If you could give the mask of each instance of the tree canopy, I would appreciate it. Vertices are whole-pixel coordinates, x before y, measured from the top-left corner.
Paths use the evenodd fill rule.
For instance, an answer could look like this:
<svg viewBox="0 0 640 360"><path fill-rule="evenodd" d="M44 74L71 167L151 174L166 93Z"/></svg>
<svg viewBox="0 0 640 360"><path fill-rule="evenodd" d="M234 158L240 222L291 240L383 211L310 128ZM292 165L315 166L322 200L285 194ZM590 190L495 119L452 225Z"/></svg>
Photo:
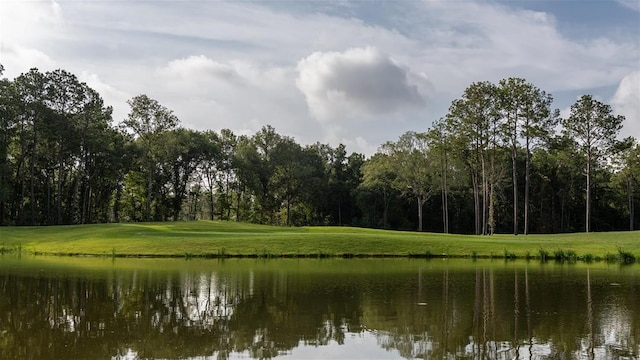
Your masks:
<svg viewBox="0 0 640 360"><path fill-rule="evenodd" d="M639 220L635 208L640 171L637 140L619 138L624 118L613 113L611 107L586 94L575 102L568 117L560 119L558 110L552 108L552 95L521 78L470 84L441 119L424 119L424 128L405 133L382 144L377 152L368 157L347 150L346 146L319 143L303 145L266 124L253 135L236 135L229 129L199 131L180 127L181 119L158 101L142 94L129 99L130 111L126 119L115 119L99 94L65 70L42 72L35 68L11 80L0 78L0 225L44 225L118 222L217 219L289 226L312 225L345 225L408 230L487 234L511 232L518 234L635 229Z"/></svg>

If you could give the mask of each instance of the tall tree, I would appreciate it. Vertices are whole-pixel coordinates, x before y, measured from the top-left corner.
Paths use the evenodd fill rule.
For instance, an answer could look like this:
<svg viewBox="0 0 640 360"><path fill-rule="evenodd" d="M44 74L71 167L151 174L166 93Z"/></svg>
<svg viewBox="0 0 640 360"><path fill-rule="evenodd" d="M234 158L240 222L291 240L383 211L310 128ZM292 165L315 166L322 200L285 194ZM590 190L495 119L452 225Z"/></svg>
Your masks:
<svg viewBox="0 0 640 360"><path fill-rule="evenodd" d="M9 156L9 149L16 132L16 119L18 111L18 98L15 87L13 82L0 77L0 226L8 224L9 214L8 208L11 201L14 196L11 187L11 176L12 168ZM2 76L4 69L0 63L0 76Z"/></svg>
<svg viewBox="0 0 640 360"><path fill-rule="evenodd" d="M285 208L285 226L291 226L291 208L292 204L298 197L303 189L302 186L305 185L305 180L309 175L311 171L304 163L304 153L302 147L290 138L284 138L274 149L273 159L275 163L273 178L274 189L277 196L284 204Z"/></svg>
<svg viewBox="0 0 640 360"><path fill-rule="evenodd" d="M15 135L16 129L16 122L18 99L13 82L3 78L0 78L0 226L5 225L8 219L8 206L13 197L11 189L11 176L12 168L9 156L9 147ZM0 63L0 77L5 68Z"/></svg>
<svg viewBox="0 0 640 360"><path fill-rule="evenodd" d="M619 152L616 157L617 168L614 174L613 181L615 187L623 189L627 199L626 210L629 216L629 230L634 231L636 227L635 224L635 204L637 195L636 190L640 182L640 145L633 139L629 139L632 143L626 145L624 150Z"/></svg>
<svg viewBox="0 0 640 360"><path fill-rule="evenodd" d="M160 141L162 132L174 129L179 125L179 121L172 111L162 105L156 100L150 98L146 95L139 95L127 101L131 109L127 118L123 121L122 126L133 133L136 138L142 145L143 152L147 185L146 189L145 208L145 221L151 221L151 202L153 195L153 181L159 152L163 145Z"/></svg>
<svg viewBox="0 0 640 360"><path fill-rule="evenodd" d="M16 176L16 194L14 206L14 212L18 213L18 224L27 224L26 216L27 210L29 214L29 224L37 225L39 221L36 207L38 203L36 196L37 174L41 169L42 159L49 155L47 151L43 150L43 143L40 139L44 132L43 126L44 120L50 111L45 104L46 95L45 88L46 76L34 68L16 78L14 82L20 101L17 130L19 149L17 153ZM25 209L26 196L27 190L29 210Z"/></svg>
<svg viewBox="0 0 640 360"><path fill-rule="evenodd" d="M610 106L595 99L590 95L584 95L571 106L570 116L562 120L564 127L564 131L567 136L574 139L583 151L585 160L586 182L585 231L590 233L591 229L591 192L592 170L597 161L609 154L615 149L617 142L616 138L623 125L624 117L619 115L614 115Z"/></svg>
<svg viewBox="0 0 640 360"><path fill-rule="evenodd" d="M498 87L499 107L503 120L503 135L511 149L512 169L513 201L513 234L519 234L518 190L517 156L521 139L525 145L525 183L524 206L524 233L528 235L529 227L529 201L531 148L536 140L546 138L550 130L555 124L557 118L550 108L553 99L551 95L546 93L525 80L521 78L511 78L501 80Z"/></svg>
<svg viewBox="0 0 640 360"><path fill-rule="evenodd" d="M423 206L433 193L435 188L433 180L433 163L427 158L428 146L428 139L426 133L407 132L400 137L396 143L389 142L383 145L382 149L391 159L396 177L394 184L397 189L402 192L415 198L417 203L418 225L417 231L423 232Z"/></svg>
<svg viewBox="0 0 640 360"><path fill-rule="evenodd" d="M434 123L432 128L427 133L429 138L430 146L430 153L436 160L439 164L437 174L440 179L441 201L443 228L443 233L449 233L449 190L450 186L449 177L450 169L449 171L451 153L453 149L453 143L451 134L453 130L449 128L450 123L444 119L440 119Z"/></svg>
<svg viewBox="0 0 640 360"><path fill-rule="evenodd" d="M332 211L339 226L343 225L343 212L345 203L349 196L347 182L347 169L348 165L346 148L343 144L339 144L335 149L331 149L328 166L328 183L332 201L330 201L330 205L334 205Z"/></svg>
<svg viewBox="0 0 640 360"><path fill-rule="evenodd" d="M73 193L77 200L77 204L71 207L77 209L77 223L83 223L92 222L92 216L97 208L102 208L109 197L103 192L107 189L113 190L122 169L122 159L118 160L113 155L121 155L123 143L122 135L112 128L112 107L104 107L104 103L98 92L83 85L83 90L85 98L82 110L77 116L78 147L75 155L78 168L75 173L76 179ZM109 164L110 170L102 169L100 163L106 158L114 162ZM96 193L103 195L99 198L95 197ZM113 171L110 176L105 176L109 171ZM98 187L97 183L101 183L102 190ZM100 177L96 177L98 173L102 173Z"/></svg>
<svg viewBox="0 0 640 360"><path fill-rule="evenodd" d="M219 170L220 148L220 139L218 135L215 131L209 130L210 131L205 131L203 135L206 140L204 146L202 159L198 165L198 171L201 178L201 183L203 183L207 190L209 199L209 220L215 220L215 193Z"/></svg>
<svg viewBox="0 0 640 360"><path fill-rule="evenodd" d="M450 129L454 129L453 134L456 152L464 161L469 169L474 198L475 234L487 234L493 231L490 220L494 218L493 213L498 181L497 172L491 167L490 155L495 153L490 149L495 149L499 115L496 108L496 87L488 82L480 82L471 84L464 92L462 98L453 101L446 118Z"/></svg>
<svg viewBox="0 0 640 360"><path fill-rule="evenodd" d="M362 186L369 188L382 193L383 199L383 219L382 224L384 229L387 229L388 219L388 211L392 193L397 175L393 168L392 159L388 154L378 152L365 162L362 167L363 179Z"/></svg>
<svg viewBox="0 0 640 360"><path fill-rule="evenodd" d="M231 212L233 203L235 199L235 220L240 222L240 204L242 201L243 189L240 185L237 174L236 157L238 138L230 129L221 129L219 136L219 141L220 155L218 159L217 164L219 170L218 175L218 187L222 196L220 200L220 213L222 217L226 211L226 219L231 221Z"/></svg>
<svg viewBox="0 0 640 360"><path fill-rule="evenodd" d="M54 168L57 168L56 184L54 192L55 196L55 223L60 225L63 221L63 199L64 195L63 186L70 170L67 162L76 151L78 135L77 130L77 116L83 104L83 97L81 85L75 76L63 70L57 70L53 72L45 74L45 103L52 112L46 119L45 125L47 130L45 134L50 137L50 149L55 155Z"/></svg>
<svg viewBox="0 0 640 360"><path fill-rule="evenodd" d="M207 150L207 140L203 133L192 130L184 129L176 129L174 130L165 132L162 136L164 147L162 163L166 166L170 184L171 194L170 209L171 215L174 221L178 221L183 203L186 197L189 184L192 183L192 177L199 164L201 164Z"/></svg>
<svg viewBox="0 0 640 360"><path fill-rule="evenodd" d="M575 231L575 220L578 215L583 213L582 203L579 199L584 190L584 186L581 180L583 170L578 148L573 140L564 136L556 136L549 139L546 147L537 148L534 152L532 158L532 188L531 215L531 226L535 225L536 232L553 233ZM534 210L538 220L533 220Z"/></svg>
<svg viewBox="0 0 640 360"><path fill-rule="evenodd" d="M558 123L560 118L558 109L552 110L551 105L553 101L552 95L545 92L536 87L531 86L527 89L530 91L525 108L525 112L521 126L521 135L524 139L525 145L525 188L524 221L524 235L529 234L530 212L531 160L532 149L537 145L547 142L550 136L553 135L553 130Z"/></svg>
<svg viewBox="0 0 640 360"><path fill-rule="evenodd" d="M246 186L256 195L256 201L257 221L262 223L276 224L276 212L279 210L280 204L275 192L274 175L276 171L277 161L274 157L274 153L277 147L284 139L272 126L267 125L250 138L240 139L238 146L237 158L238 172L242 182Z"/></svg>

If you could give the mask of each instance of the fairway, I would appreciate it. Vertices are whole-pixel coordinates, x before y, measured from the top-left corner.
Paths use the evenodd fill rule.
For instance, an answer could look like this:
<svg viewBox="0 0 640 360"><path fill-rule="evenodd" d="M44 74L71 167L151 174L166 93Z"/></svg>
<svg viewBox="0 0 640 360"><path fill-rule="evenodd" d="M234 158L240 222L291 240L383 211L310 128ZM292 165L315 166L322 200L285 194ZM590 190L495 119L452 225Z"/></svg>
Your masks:
<svg viewBox="0 0 640 360"><path fill-rule="evenodd" d="M579 233L567 234L515 236L511 235L480 236L408 232L342 227L280 227L221 221L195 221L191 222L133 223L37 227L0 227L0 244L4 252L16 252L47 255L67 255L133 257L356 257L391 256L517 258L538 258L545 255L550 259L558 257L594 260L615 257L622 251L636 257L640 256L640 232Z"/></svg>

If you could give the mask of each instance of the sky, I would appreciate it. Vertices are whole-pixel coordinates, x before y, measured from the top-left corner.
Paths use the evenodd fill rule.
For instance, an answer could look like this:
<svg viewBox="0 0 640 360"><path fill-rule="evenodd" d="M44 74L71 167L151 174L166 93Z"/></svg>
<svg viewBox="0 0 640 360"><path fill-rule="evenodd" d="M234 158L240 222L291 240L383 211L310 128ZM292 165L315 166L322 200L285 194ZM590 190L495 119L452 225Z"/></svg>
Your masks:
<svg viewBox="0 0 640 360"><path fill-rule="evenodd" d="M626 118L621 135L640 138L640 0L394 0L296 0L224 1L202 0L83 0L31 1L1 0L0 5L0 63L6 68L3 76L12 79L34 67L43 72L58 69L68 70L101 94L106 104L113 107L114 125L124 120L130 110L126 100L143 93L175 112L184 127L200 130L229 128L238 135L252 135L266 125L304 145L319 142L332 145L345 144L348 151L372 155L383 142L394 141L406 131L426 131L434 121L446 115L449 105L473 82L520 77L552 95L562 116L569 116L571 104L586 93L612 106L613 112Z"/></svg>

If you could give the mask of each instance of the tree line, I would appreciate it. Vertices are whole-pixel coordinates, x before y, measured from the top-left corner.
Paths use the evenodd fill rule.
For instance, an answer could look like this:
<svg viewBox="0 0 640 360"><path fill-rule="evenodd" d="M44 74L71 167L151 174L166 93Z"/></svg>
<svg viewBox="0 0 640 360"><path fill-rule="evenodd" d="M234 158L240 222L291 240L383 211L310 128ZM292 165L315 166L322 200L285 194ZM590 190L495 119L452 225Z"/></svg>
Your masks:
<svg viewBox="0 0 640 360"><path fill-rule="evenodd" d="M183 128L175 114L156 100L141 94L130 99L128 117L116 124L99 93L65 70L42 72L34 68L12 80L0 79L0 225L50 225L119 222L218 219L290 226L313 225L345 225L393 229L485 234L512 232L516 234L634 229L638 218L633 209L638 196L634 191L640 178L640 147L634 138L618 140L624 117L614 115L609 106L586 94L572 105L570 115L564 119L551 108L553 97L522 78L509 78L495 84L487 82L472 83L451 105L447 114L422 132L408 132L382 145L373 156L347 152L346 147L317 143L303 146L267 125L253 135L236 135L230 129L199 131Z"/></svg>

